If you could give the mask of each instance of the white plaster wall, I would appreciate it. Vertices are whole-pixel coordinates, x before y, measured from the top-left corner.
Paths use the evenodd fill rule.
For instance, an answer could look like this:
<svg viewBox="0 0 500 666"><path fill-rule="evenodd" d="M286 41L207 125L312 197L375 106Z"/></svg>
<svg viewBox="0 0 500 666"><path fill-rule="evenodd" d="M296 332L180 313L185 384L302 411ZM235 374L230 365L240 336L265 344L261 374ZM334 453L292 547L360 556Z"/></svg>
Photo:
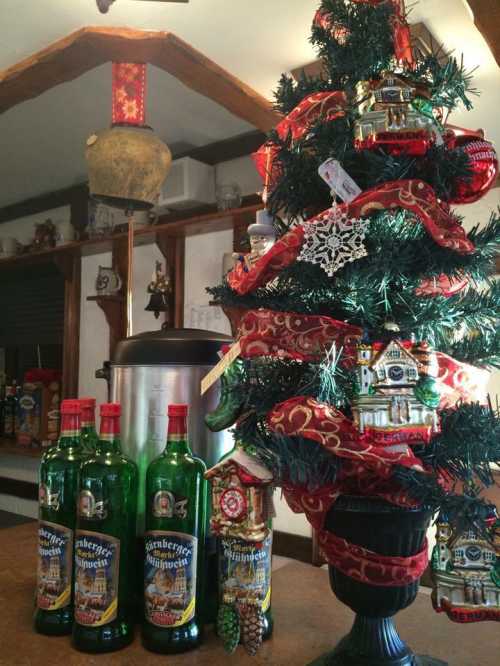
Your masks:
<svg viewBox="0 0 500 666"><path fill-rule="evenodd" d="M94 396L98 403L107 401L106 384L104 380L96 380L95 371L101 367L104 361L108 359L109 351L109 329L103 312L95 301L87 301L87 297L96 295L95 284L99 266L111 266L111 251L97 255L82 257L81 280L80 338L79 379L79 396Z"/></svg>
<svg viewBox="0 0 500 666"><path fill-rule="evenodd" d="M255 193L262 188L262 182L255 168L254 163L250 156L245 156L220 163L216 165L216 184L218 185L236 182L240 186L243 196Z"/></svg>
<svg viewBox="0 0 500 666"><path fill-rule="evenodd" d="M219 307L209 305L210 298L205 288L220 283L222 276L222 257L225 252L232 252L233 240L233 230L225 230L186 238L185 259L185 290L184 323L185 327L210 330L222 333L230 334L229 322Z"/></svg>

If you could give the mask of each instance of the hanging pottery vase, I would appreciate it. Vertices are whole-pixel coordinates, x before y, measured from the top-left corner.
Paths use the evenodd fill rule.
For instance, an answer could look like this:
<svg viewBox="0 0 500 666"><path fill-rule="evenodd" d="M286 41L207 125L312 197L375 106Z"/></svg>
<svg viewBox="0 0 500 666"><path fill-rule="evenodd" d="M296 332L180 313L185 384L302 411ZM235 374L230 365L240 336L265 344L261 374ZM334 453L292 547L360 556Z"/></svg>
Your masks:
<svg viewBox="0 0 500 666"><path fill-rule="evenodd" d="M147 127L121 126L114 126L92 135L87 139L85 154L88 165L90 194L95 198L117 208L140 210L151 208L158 200L161 187L169 171L172 160L170 149Z"/></svg>

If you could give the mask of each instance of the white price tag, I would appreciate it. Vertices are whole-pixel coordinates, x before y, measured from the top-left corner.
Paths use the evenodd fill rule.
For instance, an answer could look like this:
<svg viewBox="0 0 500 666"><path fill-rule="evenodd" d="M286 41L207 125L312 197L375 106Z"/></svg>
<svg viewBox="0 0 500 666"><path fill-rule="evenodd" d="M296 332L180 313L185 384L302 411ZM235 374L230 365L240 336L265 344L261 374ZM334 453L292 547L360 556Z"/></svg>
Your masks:
<svg viewBox="0 0 500 666"><path fill-rule="evenodd" d="M228 351L222 358L202 380L201 383L201 395L203 395L217 380L223 373L241 353L241 347L239 341L238 341L232 345Z"/></svg>
<svg viewBox="0 0 500 666"><path fill-rule="evenodd" d="M330 158L321 164L318 169L319 175L327 184L333 192L344 202L348 203L354 200L362 191L353 179L350 177L337 160Z"/></svg>

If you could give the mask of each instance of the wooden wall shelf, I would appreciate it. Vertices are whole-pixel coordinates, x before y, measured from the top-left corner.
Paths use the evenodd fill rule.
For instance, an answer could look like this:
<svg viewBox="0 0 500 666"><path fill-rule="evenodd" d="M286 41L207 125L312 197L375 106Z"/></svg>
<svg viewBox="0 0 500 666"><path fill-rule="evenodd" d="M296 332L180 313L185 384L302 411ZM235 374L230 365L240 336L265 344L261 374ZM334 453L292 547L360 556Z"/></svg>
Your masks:
<svg viewBox="0 0 500 666"><path fill-rule="evenodd" d="M262 208L262 203L258 202L258 197L253 196L247 198L247 204L239 208L223 211L214 210L215 207L205 207L202 212L177 212L162 216L157 224L137 229L134 233L134 245L142 245L156 243L159 236L182 238L211 232L237 228L244 221L246 225L250 217ZM0 270L33 265L49 261L57 262L58 258L69 253L74 253L86 256L98 254L112 250L115 242L127 238L127 233L123 232L101 239L92 239L73 242L53 248L2 259L0 259Z"/></svg>

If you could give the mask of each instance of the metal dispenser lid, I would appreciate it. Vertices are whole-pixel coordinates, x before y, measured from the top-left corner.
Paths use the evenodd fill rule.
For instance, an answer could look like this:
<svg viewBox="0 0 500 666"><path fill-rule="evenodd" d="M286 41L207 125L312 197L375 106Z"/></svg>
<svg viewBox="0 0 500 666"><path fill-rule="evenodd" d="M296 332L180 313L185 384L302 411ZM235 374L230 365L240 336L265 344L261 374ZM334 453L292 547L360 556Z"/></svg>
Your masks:
<svg viewBox="0 0 500 666"><path fill-rule="evenodd" d="M194 329L166 329L142 333L122 340L117 344L112 361L113 366L199 365L213 365L219 361L218 353L224 344L230 344L234 341L230 336L216 332Z"/></svg>

